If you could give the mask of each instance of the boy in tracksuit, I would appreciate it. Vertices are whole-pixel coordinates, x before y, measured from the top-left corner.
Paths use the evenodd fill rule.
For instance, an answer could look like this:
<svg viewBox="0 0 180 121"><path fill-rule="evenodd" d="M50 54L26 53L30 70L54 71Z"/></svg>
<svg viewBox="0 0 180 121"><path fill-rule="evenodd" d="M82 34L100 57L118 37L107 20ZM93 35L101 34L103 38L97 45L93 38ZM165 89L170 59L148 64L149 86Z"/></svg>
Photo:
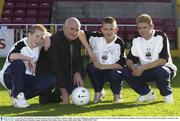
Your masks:
<svg viewBox="0 0 180 121"><path fill-rule="evenodd" d="M122 99L121 90L123 84L123 80L121 76L121 75L118 74L117 70L123 68L125 64L125 52L124 54L125 45L124 41L119 37L116 34L118 29L117 26L116 20L112 17L105 17L102 23L101 32L95 32L91 33L85 32L86 37L80 39L87 39L88 40L93 52L95 56L95 60L87 65L87 72L90 79L95 92L94 101L95 103L100 102L103 96L103 86L106 81L109 81L111 90L112 90L114 97L114 103L119 103L123 101ZM82 31L82 37L83 35L84 31L83 33Z"/></svg>
<svg viewBox="0 0 180 121"><path fill-rule="evenodd" d="M132 46L128 55L126 63L128 68L126 68L121 71L124 77L132 88L134 90L140 95L138 99L136 100L139 102L143 102L153 100L155 100L155 95L150 86L147 82L152 81L156 82L157 87L159 90L161 95L164 96L164 102L167 103L171 103L173 102L172 89L170 84L170 80L176 75L177 67L172 63L172 59L170 54L170 50L168 38L167 38L166 34L160 31L154 30L154 25L152 19L149 15L145 14L141 14L136 20L137 26L137 28L139 35L133 39L132 44ZM139 64L137 63L140 62Z"/></svg>

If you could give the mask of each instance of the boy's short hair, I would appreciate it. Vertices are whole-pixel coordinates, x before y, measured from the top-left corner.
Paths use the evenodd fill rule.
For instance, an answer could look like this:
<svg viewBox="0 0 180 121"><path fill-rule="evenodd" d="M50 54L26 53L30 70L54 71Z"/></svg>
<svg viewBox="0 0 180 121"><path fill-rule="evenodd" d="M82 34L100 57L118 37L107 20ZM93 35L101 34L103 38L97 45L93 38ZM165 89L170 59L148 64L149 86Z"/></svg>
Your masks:
<svg viewBox="0 0 180 121"><path fill-rule="evenodd" d="M110 16L107 17L106 16L103 20L102 25L105 24L115 24L113 25L117 26L117 21L115 20L116 19Z"/></svg>
<svg viewBox="0 0 180 121"><path fill-rule="evenodd" d="M29 32L32 34L35 33L35 30L39 30L43 32L47 32L46 28L42 25L40 24L36 24L32 26Z"/></svg>
<svg viewBox="0 0 180 121"><path fill-rule="evenodd" d="M150 25L153 23L152 20L151 16L147 14L142 14L138 16L136 20L137 25L139 23L146 23Z"/></svg>

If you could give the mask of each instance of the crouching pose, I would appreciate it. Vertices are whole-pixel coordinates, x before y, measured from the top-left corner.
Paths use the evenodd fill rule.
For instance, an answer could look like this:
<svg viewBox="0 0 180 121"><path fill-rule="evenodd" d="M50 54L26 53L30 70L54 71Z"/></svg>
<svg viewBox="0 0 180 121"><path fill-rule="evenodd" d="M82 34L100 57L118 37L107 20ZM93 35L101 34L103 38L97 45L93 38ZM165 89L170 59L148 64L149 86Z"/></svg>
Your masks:
<svg viewBox="0 0 180 121"><path fill-rule="evenodd" d="M0 74L1 80L0 80L3 86L9 90L10 96L12 100L14 107L21 108L25 108L29 106L27 99L29 99L38 95L45 90L49 88L51 88L51 86L55 85L55 80L56 80L50 73L45 75L35 76L36 61L38 60L39 54L44 41L43 37L46 32L46 31L45 27L39 24L35 24L37 25L33 25L27 37L24 38L15 43L8 54L4 65L2 70Z"/></svg>
<svg viewBox="0 0 180 121"><path fill-rule="evenodd" d="M117 72L118 69L122 69L124 67L125 63L125 52L124 54L125 45L124 41L119 37L116 34L118 29L117 26L116 20L112 17L107 17L103 20L101 29L102 33L100 32L95 32L89 33L91 32L85 32L86 38L84 36L85 40L87 38L89 42L94 54L96 58L93 62L88 64L87 67L87 72L93 86L95 92L94 101L96 103L102 100L103 94L103 87L105 82L107 81L110 83L110 87L112 91L114 97L113 102L115 103L119 103L123 101L122 99L121 90L123 83L123 79L121 75ZM83 38L83 31L82 33L81 32Z"/></svg>
<svg viewBox="0 0 180 121"><path fill-rule="evenodd" d="M155 95L150 86L147 82L152 81L156 82L157 87L159 90L161 95L164 96L164 102L167 103L173 103L172 88L170 84L171 79L176 75L177 68L176 67L172 62L171 56L170 53L169 42L167 37L165 33L153 29L154 26L152 20L150 16L146 14L142 14L136 19L137 27L139 35L135 38L133 39L132 46L128 55L126 64L128 68L122 69L122 73L124 77L127 81L130 86L140 95L137 101L140 102L155 100ZM136 63L140 62L140 64Z"/></svg>

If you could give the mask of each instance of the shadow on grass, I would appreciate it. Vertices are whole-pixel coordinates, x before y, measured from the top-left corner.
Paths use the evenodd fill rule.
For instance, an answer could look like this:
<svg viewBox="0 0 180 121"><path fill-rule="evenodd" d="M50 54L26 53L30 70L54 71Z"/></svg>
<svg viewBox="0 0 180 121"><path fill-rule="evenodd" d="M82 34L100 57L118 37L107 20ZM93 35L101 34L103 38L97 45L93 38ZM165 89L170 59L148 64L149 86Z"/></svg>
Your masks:
<svg viewBox="0 0 180 121"><path fill-rule="evenodd" d="M2 87L0 83L0 91L2 91L6 90L3 86Z"/></svg>
<svg viewBox="0 0 180 121"><path fill-rule="evenodd" d="M119 110L132 108L136 107L140 107L148 105L154 105L152 104L162 103L162 101L151 102L147 103L140 103L130 102L118 104L113 104L109 101L104 101L104 102L96 104L95 104L91 102L90 104L83 106L76 106L71 104L67 105L53 104L43 105L35 104L31 105L31 107L24 109L20 109L14 108L11 106L0 106L0 114L3 116L65 116L72 115L76 116L76 114L86 113L90 112L89 113L96 111L102 111L115 110L113 109ZM95 116L96 116L96 114L92 114ZM108 113L107 116L110 116ZM85 116L87 115L82 115Z"/></svg>

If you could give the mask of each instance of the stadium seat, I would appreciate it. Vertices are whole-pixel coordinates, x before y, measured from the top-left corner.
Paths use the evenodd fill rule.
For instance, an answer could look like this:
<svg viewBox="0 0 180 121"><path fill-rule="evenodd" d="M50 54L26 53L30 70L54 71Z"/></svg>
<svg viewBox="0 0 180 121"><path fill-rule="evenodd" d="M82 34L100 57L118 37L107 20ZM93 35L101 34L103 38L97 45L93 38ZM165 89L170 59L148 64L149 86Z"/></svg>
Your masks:
<svg viewBox="0 0 180 121"><path fill-rule="evenodd" d="M30 10L39 9L39 4L34 2L31 3L31 2L27 4L27 9L32 9Z"/></svg>
<svg viewBox="0 0 180 121"><path fill-rule="evenodd" d="M43 2L39 4L39 9L41 9L50 10L51 8L51 3L45 3Z"/></svg>
<svg viewBox="0 0 180 121"><path fill-rule="evenodd" d="M167 35L170 41L176 41L177 37L177 33L176 35L177 32L175 27L167 27L169 28L165 28L164 31Z"/></svg>
<svg viewBox="0 0 180 121"><path fill-rule="evenodd" d="M55 0L40 0L42 2L51 3Z"/></svg>
<svg viewBox="0 0 180 121"><path fill-rule="evenodd" d="M126 19L122 18L116 18L117 24L126 24Z"/></svg>
<svg viewBox="0 0 180 121"><path fill-rule="evenodd" d="M16 9L26 9L27 5L26 2L16 2L15 5Z"/></svg>
<svg viewBox="0 0 180 121"><path fill-rule="evenodd" d="M1 19L1 23L4 24L8 24L12 23L12 18L10 17L2 17Z"/></svg>
<svg viewBox="0 0 180 121"><path fill-rule="evenodd" d="M126 24L136 24L136 19L134 18L126 18Z"/></svg>
<svg viewBox="0 0 180 121"><path fill-rule="evenodd" d="M37 17L38 13L38 11L36 10L26 10L26 16L29 17Z"/></svg>
<svg viewBox="0 0 180 121"><path fill-rule="evenodd" d="M9 9L11 10L8 9L4 9L2 15L4 17L12 17L14 14L13 10Z"/></svg>
<svg viewBox="0 0 180 121"><path fill-rule="evenodd" d="M25 17L25 9L18 9L14 11L14 16L17 17Z"/></svg>
<svg viewBox="0 0 180 121"><path fill-rule="evenodd" d="M124 26L119 26L121 27L117 27L119 28L117 34L117 35L123 39L124 41L126 38L126 30Z"/></svg>
<svg viewBox="0 0 180 121"><path fill-rule="evenodd" d="M37 18L33 17L26 17L24 21L25 24L33 24L37 23Z"/></svg>
<svg viewBox="0 0 180 121"><path fill-rule="evenodd" d="M5 0L5 2L14 2L14 0Z"/></svg>
<svg viewBox="0 0 180 121"><path fill-rule="evenodd" d="M167 27L172 26L174 27L175 26L175 22L174 19L170 18L166 18L163 20L163 24Z"/></svg>
<svg viewBox="0 0 180 121"><path fill-rule="evenodd" d="M163 31L163 27L161 26L154 26L154 29L157 30Z"/></svg>
<svg viewBox="0 0 180 121"><path fill-rule="evenodd" d="M162 26L163 24L163 19L159 18L153 18L153 22L155 26Z"/></svg>
<svg viewBox="0 0 180 121"><path fill-rule="evenodd" d="M24 22L24 18L20 17L17 17L13 18L12 22L15 24L23 24Z"/></svg>
<svg viewBox="0 0 180 121"><path fill-rule="evenodd" d="M14 2L5 2L4 7L4 9L14 9L15 7L15 6Z"/></svg>
<svg viewBox="0 0 180 121"><path fill-rule="evenodd" d="M102 23L96 18L79 18L80 22L83 24L97 24Z"/></svg>
<svg viewBox="0 0 180 121"><path fill-rule="evenodd" d="M39 17L38 19L38 23L43 24L49 24L50 22L49 17Z"/></svg>
<svg viewBox="0 0 180 121"><path fill-rule="evenodd" d="M39 10L38 12L38 16L41 17L46 17L46 18L50 17L50 11L48 10Z"/></svg>
<svg viewBox="0 0 180 121"><path fill-rule="evenodd" d="M18 2L27 2L31 0L13 0L11 1Z"/></svg>
<svg viewBox="0 0 180 121"><path fill-rule="evenodd" d="M89 26L88 25L87 30L91 32L95 31L99 31L100 30L100 26Z"/></svg>
<svg viewBox="0 0 180 121"><path fill-rule="evenodd" d="M40 0L29 0L27 1L31 2L40 3L38 2L42 0Z"/></svg>
<svg viewBox="0 0 180 121"><path fill-rule="evenodd" d="M136 26L128 26L127 28L126 26L127 37L127 41L130 41L130 43L137 34L137 30Z"/></svg>

